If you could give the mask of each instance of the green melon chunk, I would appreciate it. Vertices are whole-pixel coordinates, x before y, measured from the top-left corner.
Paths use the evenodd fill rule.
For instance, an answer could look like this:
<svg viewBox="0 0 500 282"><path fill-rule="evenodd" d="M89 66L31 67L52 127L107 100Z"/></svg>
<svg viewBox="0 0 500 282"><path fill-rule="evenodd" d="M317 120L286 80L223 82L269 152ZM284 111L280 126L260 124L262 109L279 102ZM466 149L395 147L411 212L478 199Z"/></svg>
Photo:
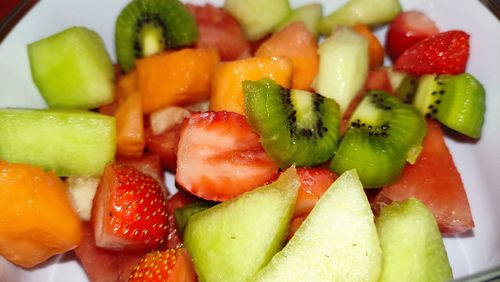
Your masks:
<svg viewBox="0 0 500 282"><path fill-rule="evenodd" d="M300 182L294 168L290 168L281 175L278 180L266 186L258 188L204 211L197 213L190 218L184 234L184 243L191 256L200 281L229 281L233 282L242 281L247 281L266 265L273 255L280 250L286 237L294 207Z"/></svg>
<svg viewBox="0 0 500 282"><path fill-rule="evenodd" d="M290 13L291 9L287 0L225 0L224 7L232 16L236 18L241 25L246 38L251 41L255 41L261 39L267 34L273 31L278 24Z"/></svg>
<svg viewBox="0 0 500 282"><path fill-rule="evenodd" d="M49 107L60 108L91 109L112 102L114 98L114 67L102 40L96 32L82 27L73 27L28 45L28 53L33 80Z"/></svg>
<svg viewBox="0 0 500 282"><path fill-rule="evenodd" d="M294 22L303 22L307 29L315 36L313 37L318 37L319 33L319 23L321 19L323 10L322 5L315 3L311 3L297 8L293 10L289 14L275 29L275 31L279 31L288 25Z"/></svg>
<svg viewBox="0 0 500 282"><path fill-rule="evenodd" d="M20 109L0 109L0 159L15 163L26 163L52 170L59 176L93 176L100 175L106 164L114 160L115 152L115 118L95 113L77 110L42 110Z"/></svg>
<svg viewBox="0 0 500 282"><path fill-rule="evenodd" d="M390 281L405 281L409 282L416 281L449 281L453 278L451 268L449 264L444 244L436 222L434 216L426 206L416 199L413 198L400 203L396 202L382 208L381 213L376 222L378 232L383 253L383 259L381 276L379 281L383 282Z"/></svg>
<svg viewBox="0 0 500 282"><path fill-rule="evenodd" d="M309 281L319 282L324 281L378 281L379 274L381 269L381 250L371 208L355 170L351 170L341 175L325 193L285 247L273 257L270 263L258 273L254 280L259 282L266 281L278 282Z"/></svg>
<svg viewBox="0 0 500 282"><path fill-rule="evenodd" d="M333 28L340 25L347 26L352 26L359 22L368 25L381 25L389 22L397 16L402 10L399 0L349 0L348 2L322 19L319 26L321 34L328 35L332 32Z"/></svg>

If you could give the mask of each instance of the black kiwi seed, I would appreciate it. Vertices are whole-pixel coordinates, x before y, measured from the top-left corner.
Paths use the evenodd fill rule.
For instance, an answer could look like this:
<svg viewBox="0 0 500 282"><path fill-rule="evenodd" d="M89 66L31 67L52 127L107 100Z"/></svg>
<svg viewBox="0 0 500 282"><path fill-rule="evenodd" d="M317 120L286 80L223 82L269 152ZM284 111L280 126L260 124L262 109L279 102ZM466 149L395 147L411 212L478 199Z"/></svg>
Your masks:
<svg viewBox="0 0 500 282"><path fill-rule="evenodd" d="M198 29L194 17L184 5L178 0L133 0L123 9L117 19L115 30L115 44L118 61L125 72L134 68L136 59L162 52L164 49L188 46L192 44L198 40Z"/></svg>

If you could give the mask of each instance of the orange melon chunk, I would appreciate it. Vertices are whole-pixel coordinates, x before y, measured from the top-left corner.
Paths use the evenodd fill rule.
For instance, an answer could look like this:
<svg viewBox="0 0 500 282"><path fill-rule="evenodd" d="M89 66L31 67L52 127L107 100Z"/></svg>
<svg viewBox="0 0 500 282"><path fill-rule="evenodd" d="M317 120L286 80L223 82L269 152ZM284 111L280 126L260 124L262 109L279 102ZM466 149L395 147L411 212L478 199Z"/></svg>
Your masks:
<svg viewBox="0 0 500 282"><path fill-rule="evenodd" d="M142 107L144 113L150 113L165 106L172 105L179 105L198 102L208 100L210 93L210 87L212 75L215 66L220 60L217 50L200 48L198 49L184 49L176 51L168 52L153 56L147 57L136 62L137 72L137 86L142 98Z"/></svg>
<svg viewBox="0 0 500 282"><path fill-rule="evenodd" d="M114 115L116 119L116 132L117 154L121 156L127 156L140 157L144 151L145 145L145 131L143 123L143 114L142 110L141 97L138 92L132 92L127 96L119 106Z"/></svg>
<svg viewBox="0 0 500 282"><path fill-rule="evenodd" d="M27 268L32 267L44 261L54 255L66 252L78 246L82 240L83 234L82 225L70 202L66 184L53 173L48 173L39 168L30 165L18 164L11 164L0 160L0 255L13 263Z"/></svg>
<svg viewBox="0 0 500 282"><path fill-rule="evenodd" d="M210 110L217 111L225 110L244 114L244 96L242 88L242 82L246 80L258 80L265 77L269 77L285 88L289 88L291 84L292 73L293 69L292 61L288 58L281 56L264 56L262 57L255 57L236 61L220 63L215 67L212 89L212 93L210 99Z"/></svg>

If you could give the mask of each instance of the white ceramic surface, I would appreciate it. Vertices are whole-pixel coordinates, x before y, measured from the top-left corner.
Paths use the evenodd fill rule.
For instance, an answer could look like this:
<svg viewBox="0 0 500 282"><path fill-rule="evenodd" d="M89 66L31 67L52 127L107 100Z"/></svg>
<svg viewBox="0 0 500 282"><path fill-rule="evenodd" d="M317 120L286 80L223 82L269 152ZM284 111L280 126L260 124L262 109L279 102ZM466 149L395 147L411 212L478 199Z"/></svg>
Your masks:
<svg viewBox="0 0 500 282"><path fill-rule="evenodd" d="M441 30L461 29L471 34L471 53L467 70L478 78L485 86L487 93L487 104L486 121L481 139L476 143L465 142L459 139L448 138L447 142L451 150L466 187L476 226L473 232L459 236L445 239L446 245L455 276L459 277L500 264L500 187L498 183L500 179L500 126L495 123L500 121L500 25L498 20L476 0L401 0L405 10L418 9L423 11L436 21ZM13 30L0 46L0 107L30 107L39 108L45 105L31 79L26 49L27 44L74 25L80 25L96 30L103 38L110 53L114 59L113 33L115 20L121 8L126 4L127 0L102 1L98 0L44 0L37 4ZM85 274L72 255L67 254L52 259L40 266L30 271L17 268L0 258L0 281L68 281L79 282L87 281ZM332 1L324 0L324 12L328 13L342 4L346 0ZM296 6L307 1L291 0L292 5ZM220 6L224 0L215 0L210 2ZM200 0L189 0L193 3L201 3L206 1ZM383 38L385 30L381 29L378 34ZM172 183L171 177L168 181Z"/></svg>

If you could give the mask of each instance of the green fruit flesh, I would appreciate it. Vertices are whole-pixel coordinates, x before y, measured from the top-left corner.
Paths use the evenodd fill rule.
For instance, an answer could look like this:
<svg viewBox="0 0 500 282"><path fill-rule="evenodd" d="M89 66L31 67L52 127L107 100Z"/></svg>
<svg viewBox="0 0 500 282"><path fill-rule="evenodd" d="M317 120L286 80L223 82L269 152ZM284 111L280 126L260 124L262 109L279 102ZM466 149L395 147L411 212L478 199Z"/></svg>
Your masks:
<svg viewBox="0 0 500 282"><path fill-rule="evenodd" d="M15 163L25 163L39 166L51 171L55 171L58 176L96 176L101 174L104 167L107 163L114 161L115 151L115 120L111 117L91 112L71 110L44 110L0 109L0 159Z"/></svg>
<svg viewBox="0 0 500 282"><path fill-rule="evenodd" d="M456 131L473 138L480 138L482 127L484 122L485 104L485 91L480 82L471 75L467 73L457 75L426 75L421 78L418 87L417 93L414 101L414 105L421 113L427 117L431 117L436 119L446 126Z"/></svg>
<svg viewBox="0 0 500 282"><path fill-rule="evenodd" d="M331 37L324 40L319 47L318 51L320 59L319 71L313 86L317 93L329 98L333 99L339 104L341 112L344 113L351 102L363 86L367 77L369 66L368 44L367 40L356 33L349 28L338 28Z"/></svg>
<svg viewBox="0 0 500 282"><path fill-rule="evenodd" d="M260 135L262 145L271 158L283 169L295 163L298 166L313 166L329 160L333 155L337 147L340 136L339 130L340 114L337 104L332 100L313 93L299 90L288 90L283 88L271 79L264 79L257 81L243 81L243 86L245 98L245 113L252 128Z"/></svg>
<svg viewBox="0 0 500 282"><path fill-rule="evenodd" d="M334 27L341 25L346 26L352 26L359 22L368 25L381 25L389 22L397 16L402 10L399 0L349 0L346 4L324 17L320 23L319 28L322 35L329 35Z"/></svg>
<svg viewBox="0 0 500 282"><path fill-rule="evenodd" d="M282 250L274 256L268 265L258 273L254 281L316 281L378 281L381 265L381 252L372 212L368 201L355 171L351 170L341 175L323 195L292 238Z"/></svg>
<svg viewBox="0 0 500 282"><path fill-rule="evenodd" d="M428 208L423 203L413 198L400 203L396 202L382 208L380 216L376 220L377 229L383 254L383 259L381 276L379 281L383 282L388 281L449 281L453 278L447 255L443 241L434 217Z"/></svg>
<svg viewBox="0 0 500 282"><path fill-rule="evenodd" d="M109 55L106 50L103 42L97 33L82 27L72 27L61 32L35 42L28 45L28 53L33 80L49 107L62 108L91 109L111 102L114 98L114 69Z"/></svg>
<svg viewBox="0 0 500 282"><path fill-rule="evenodd" d="M366 96L352 115L350 122L350 127L343 138L331 163L330 168L338 173L356 168L363 185L367 188L384 186L396 180L402 172L407 159L415 160L415 152L419 153L426 128L425 120L412 106L404 104L397 99L381 91L373 91Z"/></svg>
<svg viewBox="0 0 500 282"><path fill-rule="evenodd" d="M224 9L237 19L240 24L247 39L251 41L259 40L269 33L273 31L280 22L288 16L291 10L287 0L254 0L250 1L246 0L226 0L224 3Z"/></svg>
<svg viewBox="0 0 500 282"><path fill-rule="evenodd" d="M322 16L322 5L315 3L311 4L308 4L292 10L290 14L275 28L275 31L279 31L288 25L294 22L303 22L307 28L313 35L314 37L318 37L319 33L319 22Z"/></svg>
<svg viewBox="0 0 500 282"><path fill-rule="evenodd" d="M115 42L118 61L125 72L133 69L136 59L153 55L159 53L168 48L182 47L190 45L197 41L199 35L197 25L193 15L187 9L184 4L177 0L133 0L122 10L117 20L115 28Z"/></svg>
<svg viewBox="0 0 500 282"><path fill-rule="evenodd" d="M300 181L294 168L290 168L281 175L278 180L268 185L248 192L228 201L196 214L190 218L184 234L184 243L191 256L200 281L247 281L266 265L273 255L281 249L287 234L290 220L292 216Z"/></svg>
<svg viewBox="0 0 500 282"><path fill-rule="evenodd" d="M393 70L389 68L387 72L391 86L394 92L400 99L402 101L407 104L412 104L415 97L418 85L418 78L409 74L404 73Z"/></svg>
<svg viewBox="0 0 500 282"><path fill-rule="evenodd" d="M193 203L177 209L175 209L174 214L177 226L179 231L183 234L185 228L191 216L207 209L213 206L213 202L203 201L200 201Z"/></svg>

